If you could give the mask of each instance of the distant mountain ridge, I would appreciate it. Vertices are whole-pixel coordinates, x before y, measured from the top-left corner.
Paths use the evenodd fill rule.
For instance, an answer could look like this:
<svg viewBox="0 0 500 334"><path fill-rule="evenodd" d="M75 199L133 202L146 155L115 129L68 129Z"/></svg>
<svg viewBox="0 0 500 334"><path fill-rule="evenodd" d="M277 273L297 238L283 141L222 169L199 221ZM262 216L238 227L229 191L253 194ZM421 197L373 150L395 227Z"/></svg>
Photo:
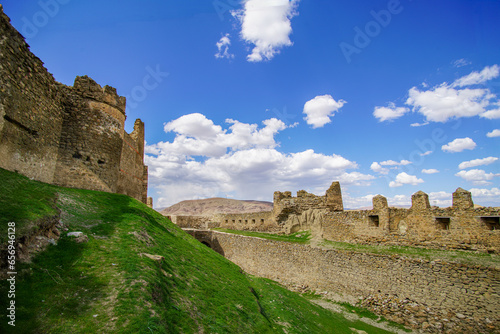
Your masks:
<svg viewBox="0 0 500 334"><path fill-rule="evenodd" d="M248 213L268 211L273 210L273 202L246 200L239 200L223 198L207 198L209 199L193 200L186 200L173 205L160 211L164 215L188 215L192 216L201 215L225 214L236 213L234 214L243 213Z"/></svg>

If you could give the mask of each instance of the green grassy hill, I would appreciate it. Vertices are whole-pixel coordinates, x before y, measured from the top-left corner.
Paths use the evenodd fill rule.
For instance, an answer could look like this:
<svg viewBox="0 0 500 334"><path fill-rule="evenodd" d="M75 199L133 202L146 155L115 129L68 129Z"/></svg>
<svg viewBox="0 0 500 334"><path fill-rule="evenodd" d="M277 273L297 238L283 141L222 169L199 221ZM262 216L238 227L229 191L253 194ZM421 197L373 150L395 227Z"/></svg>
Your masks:
<svg viewBox="0 0 500 334"><path fill-rule="evenodd" d="M348 321L340 315L324 309L268 280L247 275L237 266L183 232L158 212L127 196L93 191L62 188L30 180L23 176L0 169L0 239L2 246L6 247L8 222L15 222L17 239L36 234L47 221L61 221L60 236L56 245L49 244L46 250L37 253L29 263L16 262L15 298L8 298L9 283L3 278L0 285L0 333L256 333L363 333L387 333L359 321ZM15 299L16 313L15 327L9 326L5 308ZM79 243L66 233L79 230L88 236L88 241Z"/></svg>

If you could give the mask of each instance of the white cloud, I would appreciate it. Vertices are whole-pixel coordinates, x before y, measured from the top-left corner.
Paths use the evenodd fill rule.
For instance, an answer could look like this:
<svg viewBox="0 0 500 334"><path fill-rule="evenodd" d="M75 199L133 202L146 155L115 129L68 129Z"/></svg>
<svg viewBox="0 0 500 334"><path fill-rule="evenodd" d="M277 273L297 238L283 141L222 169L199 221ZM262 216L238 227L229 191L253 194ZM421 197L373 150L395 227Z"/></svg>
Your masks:
<svg viewBox="0 0 500 334"><path fill-rule="evenodd" d="M377 162L373 162L370 167L373 171L381 174L386 175L389 173L389 168L385 168L381 166L388 166L393 167L390 169L396 169L401 166L405 166L410 164L413 162L406 160L397 161L391 160L385 160L387 161Z"/></svg>
<svg viewBox="0 0 500 334"><path fill-rule="evenodd" d="M500 74L500 68L497 64L492 66L488 66L484 68L481 72L473 72L467 75L456 80L452 85L452 87L463 87L473 85L482 84L492 79L497 78Z"/></svg>
<svg viewBox="0 0 500 334"><path fill-rule="evenodd" d="M488 133L487 134L486 136L490 138L496 137L500 137L500 129L496 129Z"/></svg>
<svg viewBox="0 0 500 334"><path fill-rule="evenodd" d="M218 51L215 55L215 57L219 59L224 58L230 59L234 58L234 54L230 54L229 51L229 47L231 44L230 38L230 34L227 33L222 37L221 38L216 44Z"/></svg>
<svg viewBox="0 0 500 334"><path fill-rule="evenodd" d="M379 121L380 122L397 119L398 118L402 117L405 113L409 112L409 109L405 107L396 107L394 103L390 102L388 107L375 107L373 114Z"/></svg>
<svg viewBox="0 0 500 334"><path fill-rule="evenodd" d="M371 194L359 197L351 197L349 193L345 192L342 193L344 208L347 209L355 209L372 207L372 200L375 195Z"/></svg>
<svg viewBox="0 0 500 334"><path fill-rule="evenodd" d="M472 182L477 185L486 185L491 183L487 181L493 180L492 179L497 176L500 176L500 174L487 173L483 170L476 169L472 169L467 171L463 170L454 175L460 177L467 181Z"/></svg>
<svg viewBox="0 0 500 334"><path fill-rule="evenodd" d="M419 127L424 126L429 124L429 122L420 123L416 122L418 123L413 123L409 125L412 127Z"/></svg>
<svg viewBox="0 0 500 334"><path fill-rule="evenodd" d="M471 63L471 62L463 58L461 59L459 59L453 62L454 67L458 68L472 64Z"/></svg>
<svg viewBox="0 0 500 334"><path fill-rule="evenodd" d="M465 138L458 138L447 144L442 146L442 150L446 152L457 153L457 152L461 152L465 150L473 150L477 145L471 138L467 137Z"/></svg>
<svg viewBox="0 0 500 334"><path fill-rule="evenodd" d="M440 86L431 90L421 91L418 88L414 87L409 90L409 97L406 102L407 105L412 106L414 111L418 112L425 116L426 121L435 122L445 122L452 118L469 117L478 116L486 112L486 108L491 104L490 99L495 97L486 89L457 89L444 85Z"/></svg>
<svg viewBox="0 0 500 334"><path fill-rule="evenodd" d="M435 169L424 169L423 168L422 173L427 174L434 174L439 173L439 170Z"/></svg>
<svg viewBox="0 0 500 334"><path fill-rule="evenodd" d="M424 85L422 89L413 86L408 92L408 97L405 103L414 112L418 112L425 117L425 123L414 123L410 125L413 127L426 125L430 122L446 122L453 118L472 117L478 116L489 119L500 119L500 102L497 96L488 89L477 87L471 88L468 86L483 85L490 80L500 76L500 65L486 66L481 72L473 72L456 80L452 84L445 82L440 85L430 88ZM408 111L408 107L397 107L392 103L387 107L376 107L373 115L381 121L395 119L401 117Z"/></svg>
<svg viewBox="0 0 500 334"><path fill-rule="evenodd" d="M428 194L429 196L429 201L431 205L433 205L441 207L448 207L452 205L452 194L448 193L444 191L439 191L441 192L432 192Z"/></svg>
<svg viewBox="0 0 500 334"><path fill-rule="evenodd" d="M389 169L385 168L384 168L377 162L373 162L370 168L375 172L386 175L387 174L389 173Z"/></svg>
<svg viewBox="0 0 500 334"><path fill-rule="evenodd" d="M497 161L499 159L495 157L486 157L488 158L478 159L472 160L463 162L459 164L459 169L465 169L473 167L475 167L483 165L488 165L493 163Z"/></svg>
<svg viewBox="0 0 500 334"><path fill-rule="evenodd" d="M402 172L397 175L395 180L389 183L389 187L398 187L402 186L406 184L416 185L425 182L421 179L420 179L413 175L410 175L404 172Z"/></svg>
<svg viewBox="0 0 500 334"><path fill-rule="evenodd" d="M402 166L411 164L413 162L406 160L402 160L399 162L392 160L386 160L388 161L384 161L380 162L381 165L386 166Z"/></svg>
<svg viewBox="0 0 500 334"><path fill-rule="evenodd" d="M210 120L203 115L198 113L193 113L181 117L164 125L165 132L175 132L176 136L173 142L160 142L156 144L148 146L148 153L155 154L170 154L188 156L220 157L226 154L228 150L237 150L255 148L274 148L278 146L274 139L275 134L287 128L283 122L274 118L263 121L264 127L259 129L257 124L248 124L239 122L228 118L225 123L231 124L229 130L223 130L221 126L216 125Z"/></svg>
<svg viewBox="0 0 500 334"><path fill-rule="evenodd" d="M421 156L425 156L429 155L433 153L433 151L427 151L423 153L418 154Z"/></svg>
<svg viewBox="0 0 500 334"><path fill-rule="evenodd" d="M201 114L191 114L179 118L165 125L165 130L173 132L177 135L171 142L162 142L146 146L145 162L149 167L149 179L151 188L157 191L157 207L169 206L182 200L228 195L235 198L244 199L271 200L275 190L289 190L304 189L322 194L335 179L345 185L368 185L374 176L350 170L359 168L356 163L338 155L325 155L309 150L287 154L278 151L275 135L286 128L283 122L275 119L264 120L262 127L252 124L248 124L233 120L225 120L229 127L224 129Z"/></svg>
<svg viewBox="0 0 500 334"><path fill-rule="evenodd" d="M489 119L500 119L500 108L496 109L492 109L485 112L480 115L481 117Z"/></svg>
<svg viewBox="0 0 500 334"><path fill-rule="evenodd" d="M306 102L303 109L303 113L306 114L305 121L306 119L307 124L312 125L313 128L317 128L322 127L326 124L331 122L330 117L333 117L334 113L338 111L347 102L343 100L335 101L331 95L320 95L322 96L317 96L313 99Z"/></svg>
<svg viewBox="0 0 500 334"><path fill-rule="evenodd" d="M496 188L488 189L484 189L476 188L470 189L474 202L477 203L477 201L486 201L484 202L492 201L490 202L497 201L499 197L500 199L500 189L495 187Z"/></svg>
<svg viewBox="0 0 500 334"><path fill-rule="evenodd" d="M248 61L255 62L272 59L283 47L293 45L289 37L292 32L291 19L298 14L296 9L300 0L244 0L244 9L237 11L233 11L233 15L241 21L241 36L243 40L254 45L254 47L251 54L247 56Z"/></svg>

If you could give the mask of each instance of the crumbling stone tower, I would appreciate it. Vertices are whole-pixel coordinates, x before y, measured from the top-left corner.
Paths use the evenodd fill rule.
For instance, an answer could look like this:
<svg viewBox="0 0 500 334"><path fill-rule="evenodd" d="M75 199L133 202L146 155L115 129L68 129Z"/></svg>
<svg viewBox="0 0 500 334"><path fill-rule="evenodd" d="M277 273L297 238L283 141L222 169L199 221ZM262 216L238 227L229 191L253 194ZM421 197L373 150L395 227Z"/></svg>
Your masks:
<svg viewBox="0 0 500 334"><path fill-rule="evenodd" d="M428 210L431 208L428 195L422 191L419 191L412 195L412 205L411 209L415 211L419 211Z"/></svg>
<svg viewBox="0 0 500 334"><path fill-rule="evenodd" d="M388 209L388 203L387 198L381 195L377 195L372 198L373 208L375 210L383 210Z"/></svg>
<svg viewBox="0 0 500 334"><path fill-rule="evenodd" d="M114 88L107 86L102 88L94 81L86 76L76 78L73 87L64 87L65 97L65 107L58 156L58 160L53 183L57 185L113 192L117 192L117 183L119 175L124 133L125 113L125 98L119 96Z"/></svg>
<svg viewBox="0 0 500 334"><path fill-rule="evenodd" d="M452 200L453 204L452 203L453 208L458 209L465 210L474 208L474 204L473 202L471 193L461 188L458 188L453 194Z"/></svg>
<svg viewBox="0 0 500 334"><path fill-rule="evenodd" d="M326 192L326 205L329 210L334 211L344 211L340 184L338 181L334 181Z"/></svg>
<svg viewBox="0 0 500 334"><path fill-rule="evenodd" d="M108 86L102 87L87 76L77 77L73 86L67 86L57 82L44 67L42 61L30 52L29 47L22 36L12 27L0 4L0 167L8 170L15 171L34 179L56 185L125 194L147 203L147 169L144 165L144 124L139 120L135 121L134 130L130 135L124 131L125 118L125 98L118 95L115 88Z"/></svg>

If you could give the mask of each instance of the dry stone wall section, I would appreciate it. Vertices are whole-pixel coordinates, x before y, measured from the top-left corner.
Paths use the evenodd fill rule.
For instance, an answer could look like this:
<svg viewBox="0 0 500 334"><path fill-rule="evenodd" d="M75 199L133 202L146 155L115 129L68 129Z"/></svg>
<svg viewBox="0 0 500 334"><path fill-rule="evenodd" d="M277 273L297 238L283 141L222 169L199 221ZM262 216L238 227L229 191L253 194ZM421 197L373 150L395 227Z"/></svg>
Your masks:
<svg viewBox="0 0 500 334"><path fill-rule="evenodd" d="M416 328L422 328L426 322L428 331L456 333L497 333L500 326L500 272L498 268L413 259L395 255L391 256L361 253L352 251L329 250L293 243L281 242L209 231L205 231L202 237L208 245L216 245L216 250L251 274L275 280L287 285L305 285L316 291L327 291L362 301L367 306L374 305L373 300L381 296L390 302L383 306L387 317L398 314L406 314L406 319L399 319Z"/></svg>

